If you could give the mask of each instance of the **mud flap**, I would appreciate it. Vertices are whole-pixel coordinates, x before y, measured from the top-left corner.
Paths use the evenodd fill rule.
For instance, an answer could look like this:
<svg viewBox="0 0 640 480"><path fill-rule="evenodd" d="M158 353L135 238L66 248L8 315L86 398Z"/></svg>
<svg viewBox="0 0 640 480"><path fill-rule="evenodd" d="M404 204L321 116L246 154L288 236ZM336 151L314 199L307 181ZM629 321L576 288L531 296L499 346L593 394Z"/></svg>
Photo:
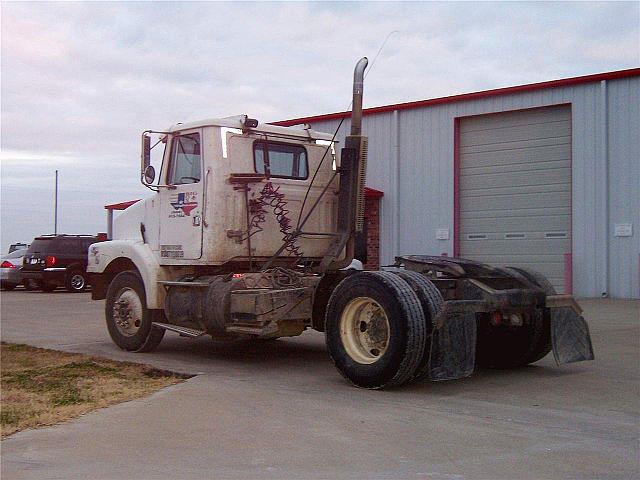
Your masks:
<svg viewBox="0 0 640 480"><path fill-rule="evenodd" d="M475 365L475 359L477 332L475 313L448 313L438 327L433 330L431 350L429 365L429 378L434 381L452 380L469 376L473 373Z"/></svg>
<svg viewBox="0 0 640 480"><path fill-rule="evenodd" d="M588 325L582 316L570 307L559 307L555 308L551 308L551 337L554 356L558 365L594 359L594 355Z"/></svg>

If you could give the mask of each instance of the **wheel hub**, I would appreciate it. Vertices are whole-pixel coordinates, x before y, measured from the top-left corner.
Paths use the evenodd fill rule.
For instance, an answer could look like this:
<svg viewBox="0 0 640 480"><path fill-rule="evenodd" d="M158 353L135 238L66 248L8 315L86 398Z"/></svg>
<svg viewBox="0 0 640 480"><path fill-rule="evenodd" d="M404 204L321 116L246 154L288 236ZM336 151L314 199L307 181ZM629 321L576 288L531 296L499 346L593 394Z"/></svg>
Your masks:
<svg viewBox="0 0 640 480"><path fill-rule="evenodd" d="M142 323L142 303L139 297L135 291L129 288L125 288L119 292L114 303L113 316L114 322L120 333L126 336L132 336L137 333Z"/></svg>
<svg viewBox="0 0 640 480"><path fill-rule="evenodd" d="M74 274L76 275L73 275L70 282L72 287L77 290L83 288L85 284L85 281L83 276L78 274Z"/></svg>
<svg viewBox="0 0 640 480"><path fill-rule="evenodd" d="M362 364L372 364L381 359L388 347L390 334L390 324L385 311L375 300L369 297L357 297L349 302L344 309L340 321L340 333L342 342L348 355L355 361Z"/></svg>

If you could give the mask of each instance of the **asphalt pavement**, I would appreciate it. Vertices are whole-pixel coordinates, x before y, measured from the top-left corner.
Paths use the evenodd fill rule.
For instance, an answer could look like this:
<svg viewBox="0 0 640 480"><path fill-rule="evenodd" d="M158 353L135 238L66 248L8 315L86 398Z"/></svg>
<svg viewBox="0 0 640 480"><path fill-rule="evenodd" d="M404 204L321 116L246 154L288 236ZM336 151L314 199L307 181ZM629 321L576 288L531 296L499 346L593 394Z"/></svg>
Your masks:
<svg viewBox="0 0 640 480"><path fill-rule="evenodd" d="M441 383L422 383L391 391L368 391L352 387L337 373L326 353L323 335L313 332L295 338L230 347L215 346L206 336L193 341L168 333L157 351L149 354L126 353L111 343L104 322L104 302L91 302L89 294L49 293L17 291L0 294L1 340L143 363L196 376L146 398L109 407L56 426L17 433L1 442L1 471L3 479L341 479L625 479L640 478L640 301L582 300L592 333L596 361L556 367L551 355L532 366L510 371L481 371L467 379Z"/></svg>

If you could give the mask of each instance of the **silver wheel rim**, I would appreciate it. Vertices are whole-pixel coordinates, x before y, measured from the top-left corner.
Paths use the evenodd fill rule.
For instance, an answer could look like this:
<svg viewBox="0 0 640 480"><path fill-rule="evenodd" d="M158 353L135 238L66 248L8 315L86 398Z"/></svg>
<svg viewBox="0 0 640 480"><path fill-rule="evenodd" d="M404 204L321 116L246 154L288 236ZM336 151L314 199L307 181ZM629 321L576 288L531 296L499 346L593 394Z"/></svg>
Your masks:
<svg viewBox="0 0 640 480"><path fill-rule="evenodd" d="M142 325L143 313L142 301L138 295L133 289L127 287L120 290L117 294L113 309L113 318L118 331L123 335L129 337L134 336L139 330Z"/></svg>
<svg viewBox="0 0 640 480"><path fill-rule="evenodd" d="M342 343L348 355L356 362L362 364L373 364L383 357L388 348L390 335L390 325L386 312L376 301L369 297L358 297L353 299L345 306L340 319L340 334Z"/></svg>
<svg viewBox="0 0 640 480"><path fill-rule="evenodd" d="M73 289L78 290L84 288L85 284L85 280L83 276L79 274L74 274L71 278L71 282L70 282Z"/></svg>

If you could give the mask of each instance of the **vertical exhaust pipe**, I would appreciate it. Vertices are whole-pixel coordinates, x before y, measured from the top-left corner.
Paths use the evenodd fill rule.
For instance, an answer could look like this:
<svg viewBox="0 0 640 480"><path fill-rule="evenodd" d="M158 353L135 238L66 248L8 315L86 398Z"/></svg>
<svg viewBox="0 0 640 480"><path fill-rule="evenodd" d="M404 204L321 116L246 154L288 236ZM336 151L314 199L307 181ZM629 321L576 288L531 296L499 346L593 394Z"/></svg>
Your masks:
<svg viewBox="0 0 640 480"><path fill-rule="evenodd" d="M361 135L364 72L368 64L368 59L364 57L358 61L354 71L353 96L350 134L345 138L345 146L342 150L340 169L340 183L338 201L337 231L340 235L330 248L328 253L321 263L319 270L324 271L328 268L333 270L343 268L349 265L354 257L355 234L363 231L364 225L364 191L366 171L367 151L367 138ZM343 258L336 260L343 251Z"/></svg>
<svg viewBox="0 0 640 480"><path fill-rule="evenodd" d="M345 146L350 147L356 150L356 163L354 167L353 189L355 194L350 207L353 212L355 223L355 232L362 233L364 226L364 193L367 161L368 139L361 135L364 73L368 63L368 59L365 56L358 61L354 70L351 134L346 139Z"/></svg>
<svg viewBox="0 0 640 480"><path fill-rule="evenodd" d="M361 136L363 92L364 72L368 64L368 60L367 57L362 57L358 62L354 70L353 94L351 128L351 136Z"/></svg>

